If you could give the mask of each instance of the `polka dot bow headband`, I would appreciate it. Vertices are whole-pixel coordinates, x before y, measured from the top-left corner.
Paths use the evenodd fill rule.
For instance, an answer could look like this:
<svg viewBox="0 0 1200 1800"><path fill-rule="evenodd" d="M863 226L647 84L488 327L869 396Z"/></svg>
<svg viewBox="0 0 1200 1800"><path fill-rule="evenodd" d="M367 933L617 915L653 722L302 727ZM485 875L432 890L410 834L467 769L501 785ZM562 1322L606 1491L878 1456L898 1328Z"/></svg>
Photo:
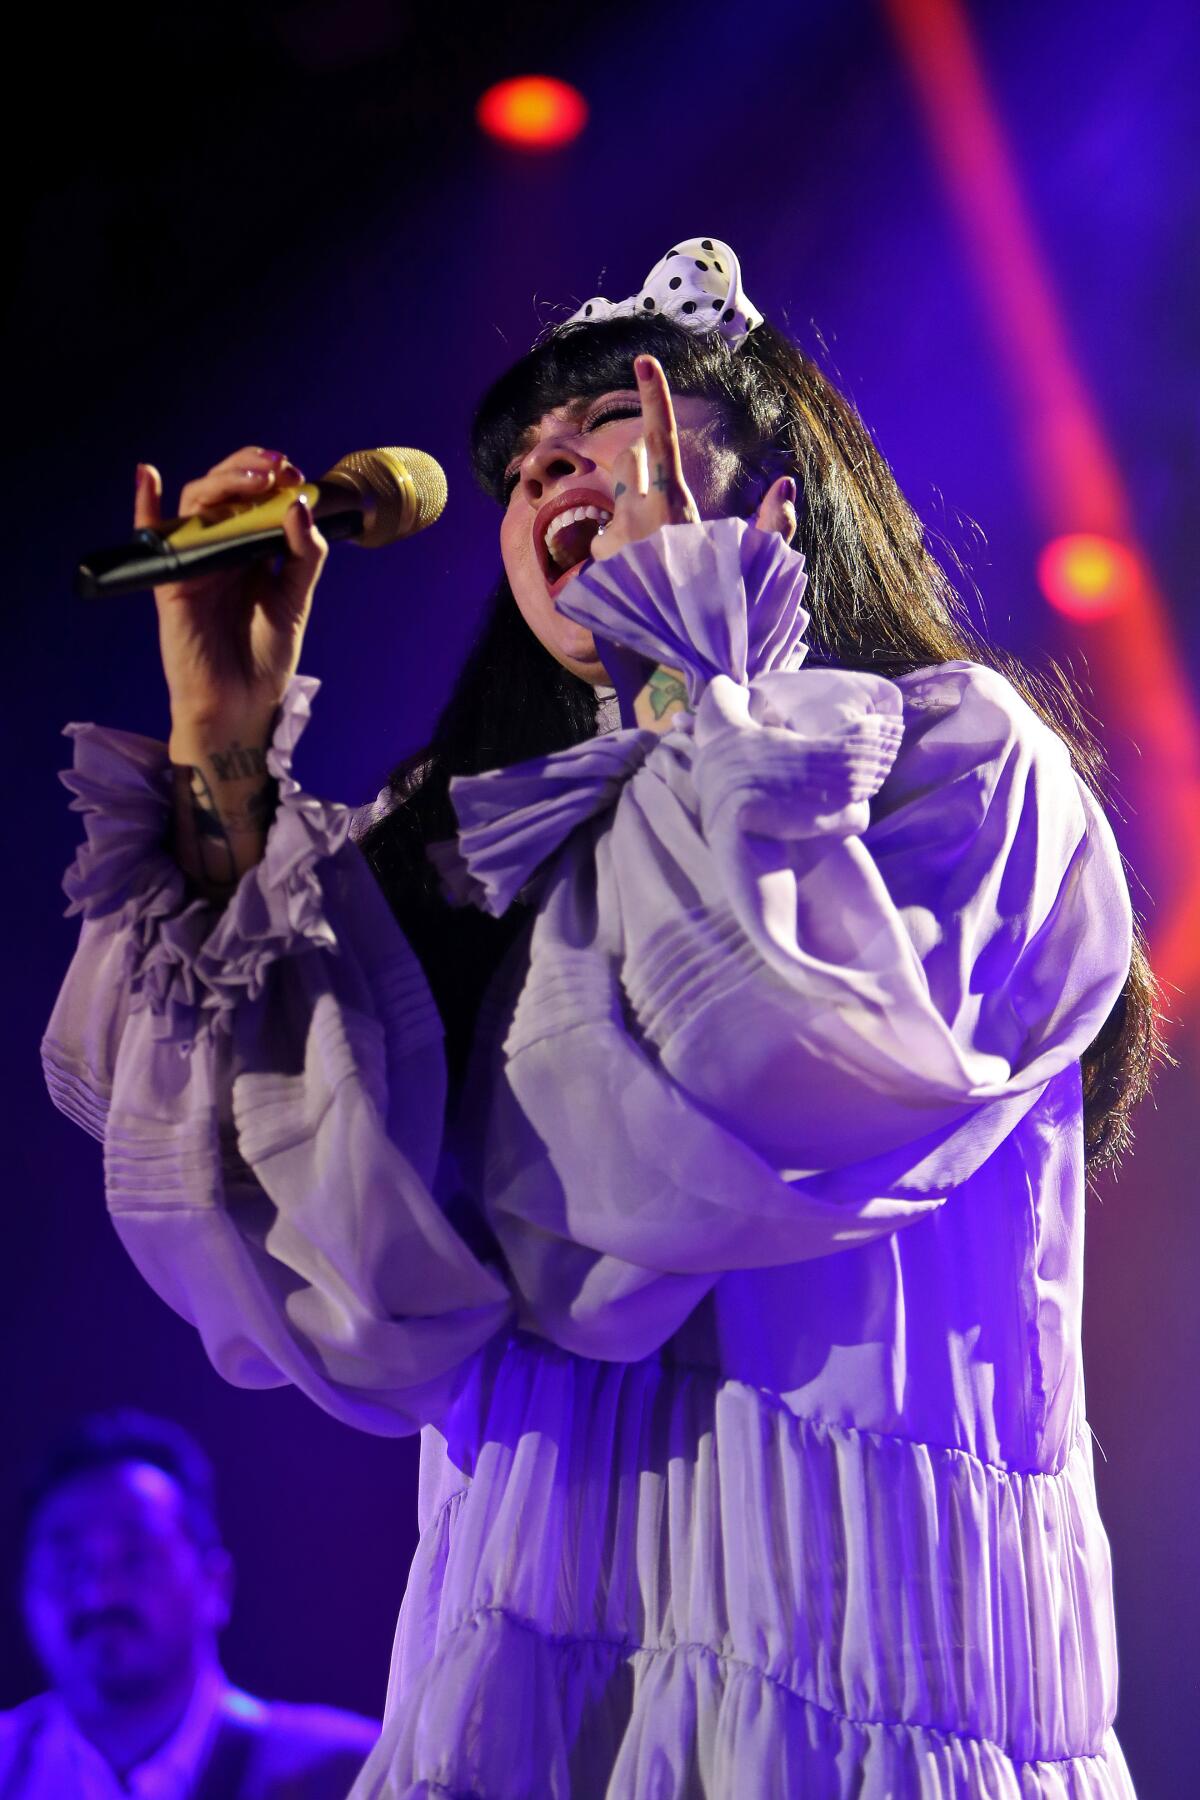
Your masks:
<svg viewBox="0 0 1200 1800"><path fill-rule="evenodd" d="M730 247L719 239L699 238L679 241L651 270L639 292L616 304L602 297L593 297L573 314L566 324L638 316L663 316L685 329L701 335L717 330L733 350L764 321L742 290L740 263Z"/></svg>

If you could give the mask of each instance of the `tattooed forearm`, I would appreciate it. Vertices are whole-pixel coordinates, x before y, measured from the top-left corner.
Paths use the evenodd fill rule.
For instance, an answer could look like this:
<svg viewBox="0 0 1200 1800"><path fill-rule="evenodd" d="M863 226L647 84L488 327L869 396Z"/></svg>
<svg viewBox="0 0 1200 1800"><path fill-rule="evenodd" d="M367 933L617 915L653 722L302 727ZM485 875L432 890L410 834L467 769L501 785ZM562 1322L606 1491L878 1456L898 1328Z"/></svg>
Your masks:
<svg viewBox="0 0 1200 1800"><path fill-rule="evenodd" d="M277 787L266 771L264 751L246 748L235 742L226 750L209 752L202 766L174 766L175 852L181 867L209 899L228 899L244 871L259 859L276 805Z"/></svg>

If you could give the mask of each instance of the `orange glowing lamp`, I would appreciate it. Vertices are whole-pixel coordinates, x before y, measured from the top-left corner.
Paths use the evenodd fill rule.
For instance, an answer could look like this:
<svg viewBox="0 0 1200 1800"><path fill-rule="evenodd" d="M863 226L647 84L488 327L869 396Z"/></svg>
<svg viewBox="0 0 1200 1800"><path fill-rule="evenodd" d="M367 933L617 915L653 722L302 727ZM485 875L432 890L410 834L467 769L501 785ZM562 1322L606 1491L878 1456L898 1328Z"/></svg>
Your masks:
<svg viewBox="0 0 1200 1800"><path fill-rule="evenodd" d="M491 87L481 96L476 109L477 122L484 131L504 144L534 151L558 149L573 141L583 129L588 117L587 103L579 91L565 82L547 76L523 76L504 81Z"/></svg>
<svg viewBox="0 0 1200 1800"><path fill-rule="evenodd" d="M1055 609L1072 618L1085 621L1099 619L1117 612L1134 598L1142 581L1141 566L1136 553L1117 539L1094 533L1075 533L1056 538L1046 545L1038 559L1037 578L1044 596Z"/></svg>

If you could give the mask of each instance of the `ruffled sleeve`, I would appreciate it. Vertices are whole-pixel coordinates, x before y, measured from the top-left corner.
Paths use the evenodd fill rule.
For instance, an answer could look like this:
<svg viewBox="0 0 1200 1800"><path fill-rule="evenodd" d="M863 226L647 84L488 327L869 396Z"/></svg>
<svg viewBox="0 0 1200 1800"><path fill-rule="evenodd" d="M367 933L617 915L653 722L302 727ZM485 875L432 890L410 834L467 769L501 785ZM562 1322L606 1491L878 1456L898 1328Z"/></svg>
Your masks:
<svg viewBox="0 0 1200 1800"><path fill-rule="evenodd" d="M86 839L65 883L73 912L83 916L80 945L42 1044L47 1080L55 1104L104 1141L107 1200L120 1238L151 1285L199 1330L217 1370L240 1386L295 1384L328 1410L364 1428L393 1433L416 1429L448 1405L470 1359L505 1324L512 1307L505 1281L472 1253L433 1195L446 1099L441 1025L422 971L349 835L351 812L305 795L290 766L317 684L297 677L290 685L267 759L280 793L264 856L222 911L193 896L165 846L170 810L170 771L162 744L90 726L70 726L77 762L65 780L85 821Z"/></svg>
<svg viewBox="0 0 1200 1800"><path fill-rule="evenodd" d="M338 948L336 935L326 916L319 870L346 843L353 815L350 809L305 795L292 773L292 753L307 723L318 682L297 676L289 685L266 759L278 793L278 806L262 861L247 873L222 911L193 896L166 843L171 804L170 771L162 746L150 740L92 725L68 725L65 733L75 744L75 764L62 778L84 820L86 838L64 880L69 915L91 920L116 916L124 931L125 971L131 1002L150 1013L154 1032L184 1049L214 1029L227 1029L238 1002L261 994L268 968L280 957Z"/></svg>
<svg viewBox="0 0 1200 1800"><path fill-rule="evenodd" d="M693 704L716 675L743 684L751 678L800 667L806 655L804 636L810 618L802 603L808 579L803 556L786 545L778 533L759 530L738 518L665 526L607 561L586 563L558 599L559 611L596 633L683 672Z"/></svg>

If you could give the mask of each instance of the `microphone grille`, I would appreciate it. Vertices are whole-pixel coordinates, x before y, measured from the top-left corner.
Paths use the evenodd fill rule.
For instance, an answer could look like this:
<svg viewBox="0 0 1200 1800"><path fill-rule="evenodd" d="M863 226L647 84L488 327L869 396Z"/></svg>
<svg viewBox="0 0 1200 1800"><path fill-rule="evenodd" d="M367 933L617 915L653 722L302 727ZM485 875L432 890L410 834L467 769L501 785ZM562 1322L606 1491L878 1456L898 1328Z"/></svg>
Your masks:
<svg viewBox="0 0 1200 1800"><path fill-rule="evenodd" d="M330 469L324 479L342 482L352 487L363 503L364 529L355 540L363 547L379 547L418 532L436 521L445 507L448 489L444 471L433 457L415 448L386 447L350 453Z"/></svg>

